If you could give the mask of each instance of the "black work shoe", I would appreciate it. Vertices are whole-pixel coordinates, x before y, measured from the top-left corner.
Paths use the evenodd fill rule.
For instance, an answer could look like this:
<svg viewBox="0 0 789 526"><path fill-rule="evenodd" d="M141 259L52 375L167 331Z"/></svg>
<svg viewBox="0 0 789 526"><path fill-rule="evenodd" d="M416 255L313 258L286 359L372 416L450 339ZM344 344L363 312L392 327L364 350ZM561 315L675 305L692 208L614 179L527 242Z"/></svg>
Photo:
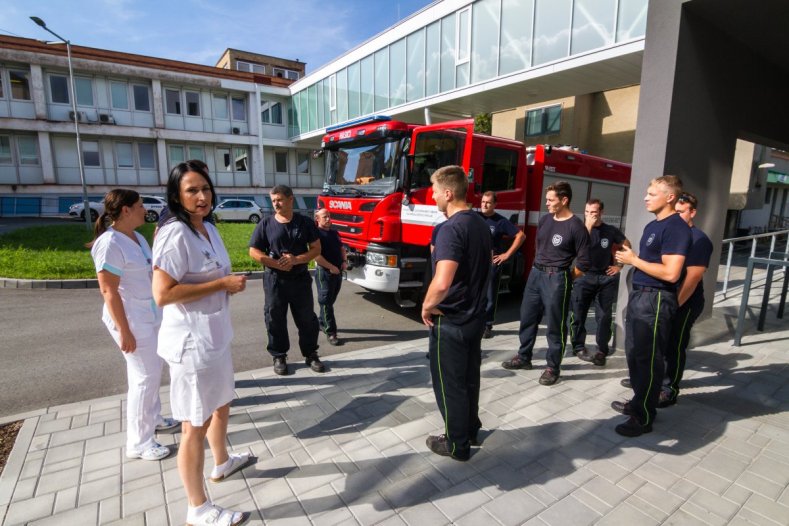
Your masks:
<svg viewBox="0 0 789 526"><path fill-rule="evenodd" d="M670 393L665 391L660 391L659 398L657 406L659 408L665 408L677 404L677 397L672 397Z"/></svg>
<svg viewBox="0 0 789 526"><path fill-rule="evenodd" d="M336 334L329 334L327 337L328 341L332 346L336 346L340 345L340 340L337 338Z"/></svg>
<svg viewBox="0 0 789 526"><path fill-rule="evenodd" d="M274 357L274 370L275 374L283 376L289 374L285 356L281 357Z"/></svg>
<svg viewBox="0 0 789 526"><path fill-rule="evenodd" d="M630 406L630 402L614 401L611 404L611 408L620 413L628 416L632 415L631 407Z"/></svg>
<svg viewBox="0 0 789 526"><path fill-rule="evenodd" d="M319 357L317 353L313 353L313 354L306 358L305 361L306 365L309 365L314 372L321 373L325 372L325 365L321 362Z"/></svg>
<svg viewBox="0 0 789 526"><path fill-rule="evenodd" d="M559 375L551 368L546 368L539 380L539 384L547 386L552 385L556 383L558 379Z"/></svg>
<svg viewBox="0 0 789 526"><path fill-rule="evenodd" d="M519 369L532 370L532 364L530 360L526 360L522 359L519 355L515 355L514 357L507 361L502 362L502 368L513 370L514 369Z"/></svg>
<svg viewBox="0 0 789 526"><path fill-rule="evenodd" d="M445 434L437 436L427 436L426 443L427 447L433 452L439 455L449 457L455 460L462 461L468 460L470 456L470 452L466 451L463 453L457 451L452 452L451 447Z"/></svg>
<svg viewBox="0 0 789 526"><path fill-rule="evenodd" d="M490 326L486 326L483 333L482 338L485 339L489 339L493 337L492 334L492 327Z"/></svg>
<svg viewBox="0 0 789 526"><path fill-rule="evenodd" d="M629 378L624 378L620 380L620 385L627 388L632 388L632 386L631 382Z"/></svg>
<svg viewBox="0 0 789 526"><path fill-rule="evenodd" d="M599 351L597 352L596 352L592 360L593 365L598 366L605 366L606 362L606 357L608 356L604 353L600 351Z"/></svg>
<svg viewBox="0 0 789 526"><path fill-rule="evenodd" d="M652 431L652 424L642 425L635 416L630 416L630 418L624 423L617 425L615 428L616 433L628 437L636 437Z"/></svg>
<svg viewBox="0 0 789 526"><path fill-rule="evenodd" d="M585 348L583 348L577 351L573 351L575 356L581 360L587 362L591 362L593 361L593 357L591 353Z"/></svg>

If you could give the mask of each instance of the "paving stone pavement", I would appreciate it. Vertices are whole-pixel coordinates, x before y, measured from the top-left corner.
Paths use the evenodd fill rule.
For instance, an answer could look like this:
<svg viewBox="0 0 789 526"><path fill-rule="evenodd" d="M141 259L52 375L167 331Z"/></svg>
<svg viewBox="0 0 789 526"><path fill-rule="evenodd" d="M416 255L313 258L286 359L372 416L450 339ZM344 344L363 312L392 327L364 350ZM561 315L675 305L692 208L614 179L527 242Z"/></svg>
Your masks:
<svg viewBox="0 0 789 526"><path fill-rule="evenodd" d="M258 462L220 484L208 484L209 497L220 505L251 512L250 524L325 525L457 525L714 524L789 524L789 324L775 317L775 296L764 333L757 333L752 319L741 348L731 346L739 298L716 301L713 316L696 326L679 404L660 411L653 432L634 439L621 437L612 430L624 418L610 410L610 401L629 397L618 381L627 374L622 350L615 352L604 369L566 357L560 381L552 388L538 385L545 343L542 329L532 371L506 371L498 365L517 349L517 322L496 326L493 339L483 341L481 409L483 443L465 464L429 453L424 438L443 429L428 377L427 338L333 356L323 376L297 364L294 376L278 377L268 368L235 375L237 398L231 412L228 439L232 451L249 451ZM0 516L3 524L70 525L105 524L165 525L185 522L186 502L173 456L161 462L130 461L124 456L125 397L116 396L49 408L4 420L25 419L0 483ZM176 449L180 435L159 434L160 442ZM758 313L759 291L752 300L751 317ZM162 389L165 412L169 393Z"/></svg>

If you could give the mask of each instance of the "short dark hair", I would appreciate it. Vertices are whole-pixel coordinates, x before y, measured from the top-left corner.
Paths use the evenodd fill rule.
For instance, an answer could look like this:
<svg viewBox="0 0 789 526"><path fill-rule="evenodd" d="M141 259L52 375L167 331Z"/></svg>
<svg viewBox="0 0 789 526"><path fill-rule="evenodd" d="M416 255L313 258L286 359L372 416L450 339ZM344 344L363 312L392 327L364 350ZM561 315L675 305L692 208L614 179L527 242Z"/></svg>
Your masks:
<svg viewBox="0 0 789 526"><path fill-rule="evenodd" d="M550 185L546 188L546 192L553 191L560 200L565 197L568 199L568 205L572 200L572 187L568 182L564 181L559 181Z"/></svg>
<svg viewBox="0 0 789 526"><path fill-rule="evenodd" d="M586 205L599 205L600 210L604 210L604 204L601 200L596 198L591 198L593 199L589 199L586 203Z"/></svg>
<svg viewBox="0 0 789 526"><path fill-rule="evenodd" d="M280 184L282 185L277 185L272 188L269 193L270 195L279 194L283 195L286 197L293 197L293 192L290 186Z"/></svg>
<svg viewBox="0 0 789 526"><path fill-rule="evenodd" d="M436 183L443 188L450 189L453 193L453 198L465 200L468 188L468 182L466 174L464 170L461 166L453 165L441 167L431 175L431 182Z"/></svg>
<svg viewBox="0 0 789 526"><path fill-rule="evenodd" d="M680 202L684 202L689 204L692 209L697 209L698 204L698 200L696 196L689 192L682 192L676 201Z"/></svg>
<svg viewBox="0 0 789 526"><path fill-rule="evenodd" d="M170 217L169 221L177 220L183 222L196 235L198 235L191 223L189 215L180 202L180 184L183 176L190 172L198 173L203 176L210 188L212 194L211 211L216 207L218 199L213 183L210 177L207 165L203 161L197 160L189 160L175 165L170 171L167 184L167 200Z"/></svg>
<svg viewBox="0 0 789 526"><path fill-rule="evenodd" d="M490 190L485 192L482 195L482 197L488 197L492 198L493 203L497 203L497 196L495 191Z"/></svg>

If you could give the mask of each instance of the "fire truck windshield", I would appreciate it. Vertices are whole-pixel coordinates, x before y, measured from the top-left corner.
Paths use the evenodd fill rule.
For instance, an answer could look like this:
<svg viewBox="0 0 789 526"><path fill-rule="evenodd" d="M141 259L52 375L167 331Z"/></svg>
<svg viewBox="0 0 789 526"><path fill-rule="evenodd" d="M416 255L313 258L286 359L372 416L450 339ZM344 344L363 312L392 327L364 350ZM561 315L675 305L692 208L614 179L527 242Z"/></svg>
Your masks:
<svg viewBox="0 0 789 526"><path fill-rule="evenodd" d="M398 185L403 144L403 139L391 138L379 141L352 144L336 149L326 149L326 178L324 186L324 190L334 194L352 193L358 195L387 195L393 193Z"/></svg>

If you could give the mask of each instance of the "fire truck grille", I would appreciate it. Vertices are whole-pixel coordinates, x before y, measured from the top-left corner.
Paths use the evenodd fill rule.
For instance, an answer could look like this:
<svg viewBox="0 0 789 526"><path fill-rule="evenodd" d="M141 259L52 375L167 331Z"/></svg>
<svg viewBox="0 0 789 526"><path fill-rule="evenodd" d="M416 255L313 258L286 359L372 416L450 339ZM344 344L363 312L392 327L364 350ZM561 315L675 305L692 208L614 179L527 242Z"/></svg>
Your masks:
<svg viewBox="0 0 789 526"><path fill-rule="evenodd" d="M342 225L334 223L332 226L332 229L342 233L355 234L361 234L364 229L360 226Z"/></svg>
<svg viewBox="0 0 789 526"><path fill-rule="evenodd" d="M360 223L364 221L362 216L347 214L341 214L334 212L331 213L332 220L334 220L349 223Z"/></svg>

